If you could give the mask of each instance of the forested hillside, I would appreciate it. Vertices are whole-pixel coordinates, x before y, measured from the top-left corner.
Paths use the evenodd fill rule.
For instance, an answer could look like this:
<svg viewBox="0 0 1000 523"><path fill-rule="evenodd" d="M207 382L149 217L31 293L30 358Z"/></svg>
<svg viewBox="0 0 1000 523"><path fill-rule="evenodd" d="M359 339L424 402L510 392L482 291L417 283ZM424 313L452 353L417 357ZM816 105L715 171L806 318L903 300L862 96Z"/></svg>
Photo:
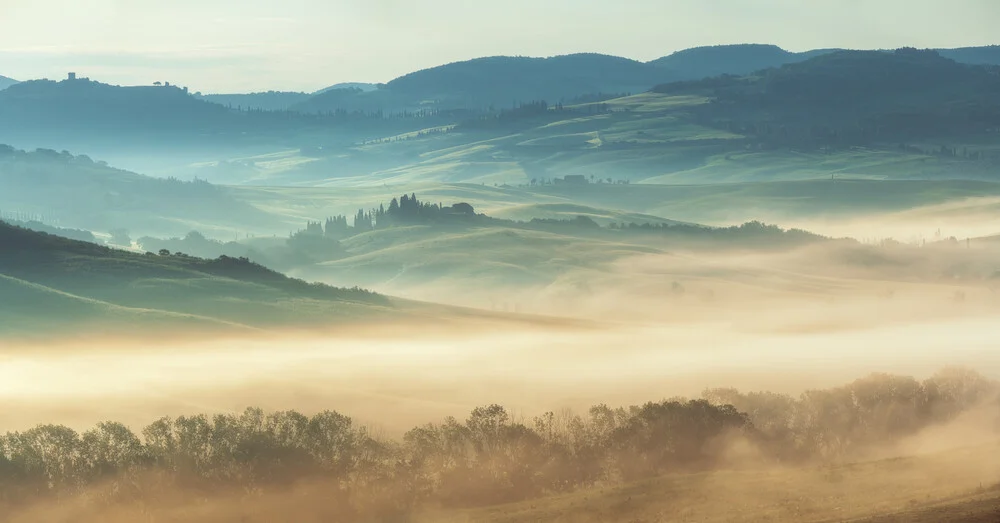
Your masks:
<svg viewBox="0 0 1000 523"><path fill-rule="evenodd" d="M701 105L694 111L699 121L755 137L766 144L864 145L893 143L905 146L914 141L937 138L943 143L998 133L1000 127L1000 68L993 66L974 66L957 63L932 51L901 49L891 53L875 51L846 51L827 54L801 62L762 71L750 76L728 76L656 86L654 92L675 95L702 95L710 98L712 103Z"/></svg>

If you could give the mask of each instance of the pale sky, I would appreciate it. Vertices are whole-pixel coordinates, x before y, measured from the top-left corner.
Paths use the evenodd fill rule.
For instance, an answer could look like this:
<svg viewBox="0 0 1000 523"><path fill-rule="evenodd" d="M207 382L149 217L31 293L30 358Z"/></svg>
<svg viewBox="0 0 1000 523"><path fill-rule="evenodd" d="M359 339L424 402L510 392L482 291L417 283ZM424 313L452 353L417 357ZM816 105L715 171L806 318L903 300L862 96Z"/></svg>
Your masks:
<svg viewBox="0 0 1000 523"><path fill-rule="evenodd" d="M241 92L274 89L312 91L341 81L382 82L418 69L481 56L502 55L548 56L578 52L601 52L647 61L692 46L734 43L772 43L794 51L826 47L864 48L927 47L957 47L1000 43L1000 0L683 0L40 0L0 0L0 74L17 79L62 78L68 70L96 80L125 85L166 81L204 92Z"/></svg>

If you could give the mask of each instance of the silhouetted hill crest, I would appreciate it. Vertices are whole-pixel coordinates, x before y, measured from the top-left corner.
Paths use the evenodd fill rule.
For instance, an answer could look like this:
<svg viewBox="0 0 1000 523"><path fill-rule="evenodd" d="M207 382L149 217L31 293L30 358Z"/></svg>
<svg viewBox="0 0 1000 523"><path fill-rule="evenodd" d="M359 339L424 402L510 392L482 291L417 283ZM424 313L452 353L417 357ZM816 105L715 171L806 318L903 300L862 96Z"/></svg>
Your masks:
<svg viewBox="0 0 1000 523"><path fill-rule="evenodd" d="M654 66L672 71L680 81L729 74L741 75L768 68L806 59L805 56L787 51L775 45L763 44L736 44L700 47L682 50L650 62Z"/></svg>
<svg viewBox="0 0 1000 523"><path fill-rule="evenodd" d="M705 96L712 101L691 111L701 123L749 136L761 147L833 147L887 145L905 149L915 140L983 136L1000 132L1000 66L966 65L942 56L937 51L904 48L894 51L840 51L821 55L805 61L759 71L747 76L729 75L657 86L653 92ZM942 147L941 153L954 157L959 152Z"/></svg>
<svg viewBox="0 0 1000 523"><path fill-rule="evenodd" d="M0 91L4 90L13 85L20 83L13 79L0 75Z"/></svg>
<svg viewBox="0 0 1000 523"><path fill-rule="evenodd" d="M921 103L980 98L990 93L999 79L996 66L976 66L961 64L934 51L903 48L892 52L874 51L839 51L822 55L803 61L758 71L748 76L729 75L688 82L679 82L657 86L654 91L663 93L700 91L714 96L720 101L755 100L762 102L789 104L802 103L864 105L879 100L897 105L907 103L909 94L918 96Z"/></svg>
<svg viewBox="0 0 1000 523"><path fill-rule="evenodd" d="M627 93L642 92L663 81L673 78L669 72L631 59L592 53L581 53L545 58L495 56L455 62L406 74L372 90L365 91L334 89L318 94L307 102L296 105L294 109L306 112L321 112L342 109L382 109L417 108L430 103L437 107L484 109L490 107L511 107L517 103L544 100L555 103L585 95L604 92Z"/></svg>
<svg viewBox="0 0 1000 523"><path fill-rule="evenodd" d="M0 244L5 246L0 253L0 273L29 281L41 280L45 282L83 277L105 281L120 281L124 283L137 278L157 277L170 279L191 277L191 273L198 273L263 285L298 295L330 299L340 298L382 302L385 298L361 289L342 289L295 279L244 258L220 257L212 260L187 256L179 253L143 254L120 250L88 242L75 240L14 226L0 220Z"/></svg>
<svg viewBox="0 0 1000 523"><path fill-rule="evenodd" d="M145 127L153 122L157 127L198 125L206 120L215 120L229 111L224 107L198 99L177 86L139 86L127 87L111 85L85 79L56 81L35 80L18 83L0 92L0 117L11 123L30 125L60 123L65 125L110 126L132 126Z"/></svg>

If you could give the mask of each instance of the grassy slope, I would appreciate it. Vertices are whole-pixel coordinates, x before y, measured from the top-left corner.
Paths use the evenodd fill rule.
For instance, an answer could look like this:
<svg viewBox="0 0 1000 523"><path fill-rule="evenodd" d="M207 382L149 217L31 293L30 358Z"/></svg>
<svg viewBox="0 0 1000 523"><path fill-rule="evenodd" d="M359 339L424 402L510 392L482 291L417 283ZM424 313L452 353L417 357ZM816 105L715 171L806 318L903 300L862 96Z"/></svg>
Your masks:
<svg viewBox="0 0 1000 523"><path fill-rule="evenodd" d="M657 249L636 243L622 242L606 235L595 237L580 231L553 232L492 227L444 231L427 227L410 227L375 231L360 235L343 242L353 256L321 264L305 274L327 281L357 279L367 284L419 286L438 283L477 284L480 291L507 286L545 286L565 275L591 270L630 254L657 253Z"/></svg>
<svg viewBox="0 0 1000 523"><path fill-rule="evenodd" d="M53 317L57 317L60 322L79 324L89 323L101 325L105 328L120 333L133 330L137 333L146 328L173 328L196 329L219 327L243 328L239 325L206 317L158 310L125 307L60 291L0 274L0 295L16 300L16 307L9 306L0 308L0 332L22 336L51 329Z"/></svg>
<svg viewBox="0 0 1000 523"><path fill-rule="evenodd" d="M646 223L660 223L675 224L679 222L648 214L625 212L570 203L553 203L549 204L533 204L519 205L500 209L490 214L494 218L528 221L534 218L545 219L571 220L579 216L585 216L602 225L625 222Z"/></svg>
<svg viewBox="0 0 1000 523"><path fill-rule="evenodd" d="M6 247L0 254L0 274L4 275L5 296L17 296L6 302L1 313L10 320L54 311L63 319L128 321L167 318L219 323L238 323L257 326L326 323L366 317L392 311L391 301L383 297L347 290L314 286L288 278L259 266L223 263L193 258L141 255L14 228L0 223L0 239Z"/></svg>
<svg viewBox="0 0 1000 523"><path fill-rule="evenodd" d="M183 333L214 329L311 328L386 320L419 320L425 322L475 321L508 322L519 325L551 324L552 318L489 314L474 310L392 298L361 291L308 284L255 265L235 265L189 257L142 255L15 228L0 224L0 285L0 334L7 336L47 336L79 330L131 334L148 334L152 331ZM360 281L347 281L352 287ZM397 234L406 230L392 230Z"/></svg>

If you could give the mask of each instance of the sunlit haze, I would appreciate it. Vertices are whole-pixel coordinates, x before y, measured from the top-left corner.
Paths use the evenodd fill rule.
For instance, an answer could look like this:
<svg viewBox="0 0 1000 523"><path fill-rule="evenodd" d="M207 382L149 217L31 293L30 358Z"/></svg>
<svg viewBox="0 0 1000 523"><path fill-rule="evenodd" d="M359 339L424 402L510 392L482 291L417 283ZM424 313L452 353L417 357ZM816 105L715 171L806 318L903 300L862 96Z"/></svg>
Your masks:
<svg viewBox="0 0 1000 523"><path fill-rule="evenodd" d="M423 0L0 0L0 523L276 523L477 523L691 521L706 523L997 523L1000 514L1000 138L1000 0Z"/></svg>

